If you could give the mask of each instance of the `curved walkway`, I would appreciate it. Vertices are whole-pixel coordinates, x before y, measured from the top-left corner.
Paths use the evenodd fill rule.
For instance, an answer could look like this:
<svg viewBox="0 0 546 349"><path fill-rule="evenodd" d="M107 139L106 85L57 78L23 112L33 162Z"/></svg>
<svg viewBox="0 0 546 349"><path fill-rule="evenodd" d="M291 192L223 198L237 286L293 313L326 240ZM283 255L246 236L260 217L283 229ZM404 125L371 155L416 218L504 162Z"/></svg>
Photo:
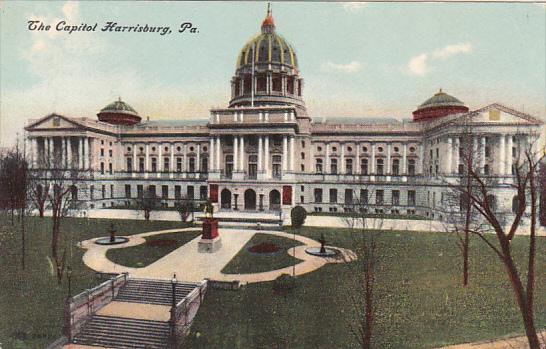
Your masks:
<svg viewBox="0 0 546 349"><path fill-rule="evenodd" d="M123 244L107 246L94 244L96 238L84 241L78 245L87 250L83 257L83 262L93 270L106 273L117 273L128 272L130 276L136 277L160 279L170 279L175 272L178 279L186 281L200 281L206 278L223 281L239 281L247 283L270 281L285 273L292 274L293 266L261 273L245 274L225 274L221 271L251 238L256 233L268 234L293 239L293 234L275 231L230 229L220 229L219 233L222 240L222 247L214 253L198 253L199 236L153 263L145 267L139 268L126 267L112 262L106 257L106 253L109 249L130 247L139 245L145 242L145 237L155 235L183 232L200 231L196 228L185 228L150 232L126 236L130 240ZM357 257L351 250L334 247L342 252L341 258L324 258L309 255L305 252L305 248L321 246L318 241L296 234L295 239L303 244L293 249L289 249L287 253L302 261L295 266L295 275L301 275L315 270L328 263L335 263L351 261Z"/></svg>

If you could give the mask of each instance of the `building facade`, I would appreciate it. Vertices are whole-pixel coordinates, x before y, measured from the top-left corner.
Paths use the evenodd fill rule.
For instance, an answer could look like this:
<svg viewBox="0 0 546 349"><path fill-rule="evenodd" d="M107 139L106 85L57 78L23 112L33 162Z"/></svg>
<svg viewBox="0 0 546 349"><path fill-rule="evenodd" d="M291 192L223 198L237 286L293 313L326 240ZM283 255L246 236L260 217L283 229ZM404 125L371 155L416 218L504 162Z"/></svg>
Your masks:
<svg viewBox="0 0 546 349"><path fill-rule="evenodd" d="M127 206L147 190L155 191L164 206L173 206L177 199L212 200L217 210L277 211L300 205L313 212L342 212L363 209L370 213L421 216L442 219L445 214L445 196L451 182L457 179L462 171L463 137L472 129L471 147L478 166L485 176L495 179L496 210L511 212L514 192L511 186L514 163L522 146L536 145L544 123L532 116L495 103L472 111L460 101L441 90L413 111L413 120L337 118L317 120L308 115L303 96L304 83L298 68L298 58L292 46L277 33L272 15L268 13L261 27L261 33L245 44L237 57L235 74L231 80L231 99L226 108L212 109L208 120L160 120L143 122L136 111L120 99L103 108L96 119L70 117L54 114L30 121L26 128L32 166L39 169L52 162L64 168L87 173L82 183L88 189L77 196L91 208Z"/></svg>

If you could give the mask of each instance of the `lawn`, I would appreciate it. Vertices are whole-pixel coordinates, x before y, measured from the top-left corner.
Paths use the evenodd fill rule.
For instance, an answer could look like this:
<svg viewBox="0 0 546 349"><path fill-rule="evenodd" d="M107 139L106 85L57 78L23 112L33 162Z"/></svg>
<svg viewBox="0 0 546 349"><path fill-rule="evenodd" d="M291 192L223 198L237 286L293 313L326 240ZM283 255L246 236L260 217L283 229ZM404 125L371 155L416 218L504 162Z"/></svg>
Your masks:
<svg viewBox="0 0 546 349"><path fill-rule="evenodd" d="M126 248L111 249L107 251L106 256L108 259L118 264L129 267L145 267L149 265L200 235L201 231L197 231L185 232L181 232L162 234L151 236L145 238L146 242L143 244Z"/></svg>
<svg viewBox="0 0 546 349"><path fill-rule="evenodd" d="M376 294L376 321L374 335L374 348L433 348L444 345L493 338L509 334L523 334L523 328L510 286L498 259L483 242L474 239L471 248L470 286L466 289L461 288L461 262L455 242L456 237L443 233L382 232L379 237L381 260L377 271ZM314 272L298 277L298 288L285 296L274 296L271 282L247 285L239 292L214 290L209 291L198 313L186 343L188 348L356 348L357 344L351 332L354 316L349 294L355 279L355 265L329 264ZM538 254L535 320L538 328L546 328L546 263L544 251L546 239L540 237L539 245L542 252ZM302 229L301 234L317 239L323 232L329 245L351 248L361 231L318 229ZM517 237L513 243L514 253L524 258L528 237Z"/></svg>
<svg viewBox="0 0 546 349"><path fill-rule="evenodd" d="M256 273L279 269L292 265L300 261L287 253L288 249L301 244L299 242L283 237L276 236L268 234L256 233L232 260L223 268L222 272L228 274L252 273ZM254 246L259 245L264 243L270 243L278 246L278 251L274 253L258 253L250 252L249 249Z"/></svg>
<svg viewBox="0 0 546 349"><path fill-rule="evenodd" d="M0 345L1 349L22 348L37 349L42 348L60 336L62 325L63 303L68 291L66 279L59 286L55 277L51 275L48 259L50 252L51 220L47 218L40 219L35 217L28 219L26 271L21 270L21 243L18 224L11 226L10 220L3 214L0 218L0 264L2 268L0 274ZM112 220L94 219L76 219L66 218L61 227L63 236L62 251L66 251L67 258L73 270L72 281L72 293L76 294L87 288L98 285L101 281L94 272L85 266L82 261L84 250L74 247L76 242L94 237L107 236ZM157 230L185 227L181 222L155 222L114 220L116 229L119 235L127 235Z"/></svg>

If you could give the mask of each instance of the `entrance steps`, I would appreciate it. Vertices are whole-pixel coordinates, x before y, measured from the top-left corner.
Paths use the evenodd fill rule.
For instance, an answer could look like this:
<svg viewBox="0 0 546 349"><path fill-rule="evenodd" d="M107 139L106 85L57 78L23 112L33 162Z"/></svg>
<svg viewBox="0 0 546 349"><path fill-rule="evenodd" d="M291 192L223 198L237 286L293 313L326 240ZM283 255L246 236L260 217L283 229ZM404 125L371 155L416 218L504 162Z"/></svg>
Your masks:
<svg viewBox="0 0 546 349"><path fill-rule="evenodd" d="M117 301L161 305L172 305L172 286L170 281L139 279L129 279L126 284L120 290L115 299ZM176 294L175 298L177 303L189 294L196 286L195 284L178 282L175 289Z"/></svg>

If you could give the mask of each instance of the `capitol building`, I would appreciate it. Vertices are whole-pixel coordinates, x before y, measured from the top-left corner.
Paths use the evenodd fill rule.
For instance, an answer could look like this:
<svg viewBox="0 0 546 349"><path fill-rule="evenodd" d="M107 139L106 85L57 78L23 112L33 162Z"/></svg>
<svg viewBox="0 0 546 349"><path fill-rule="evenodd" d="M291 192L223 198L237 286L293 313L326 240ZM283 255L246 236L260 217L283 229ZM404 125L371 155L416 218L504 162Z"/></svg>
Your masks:
<svg viewBox="0 0 546 349"><path fill-rule="evenodd" d="M445 219L446 193L450 190L449 183L457 179L464 169L463 155L463 134L472 127L472 152L483 175L494 179L494 209L511 214L516 193L510 185L519 148L536 143L544 127L542 120L495 102L472 111L460 100L440 90L420 104L412 113L412 120L339 118L319 119L308 114L304 100L305 84L299 70L296 50L278 33L270 11L261 25L261 32L245 44L236 58L235 71L230 83L231 99L225 108L211 109L209 120L142 120L137 111L120 99L102 108L94 119L51 114L26 124L26 138L33 168L40 169L53 162L64 168L82 170L86 175L73 194L89 208L127 207L146 191L154 191L164 207L171 207L181 198L202 201L210 199L218 211L286 212L299 204L309 212L352 212L357 206L369 213L418 216Z"/></svg>

